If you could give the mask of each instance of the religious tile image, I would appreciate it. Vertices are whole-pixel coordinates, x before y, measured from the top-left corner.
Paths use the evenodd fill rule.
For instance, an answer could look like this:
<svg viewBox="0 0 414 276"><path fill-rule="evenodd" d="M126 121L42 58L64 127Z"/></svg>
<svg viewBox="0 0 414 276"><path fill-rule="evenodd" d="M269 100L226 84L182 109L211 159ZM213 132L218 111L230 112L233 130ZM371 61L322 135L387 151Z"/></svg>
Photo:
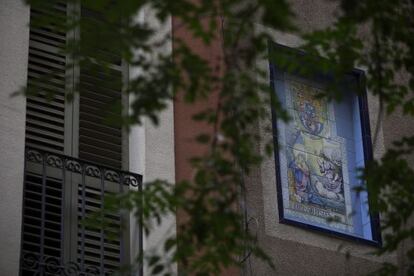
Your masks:
<svg viewBox="0 0 414 276"><path fill-rule="evenodd" d="M340 213L346 215L345 205L344 180L342 172L343 168L339 153L334 150L329 153L323 152L319 155L315 155L290 148L286 151L288 167L288 180L290 201L295 201L299 203L327 209L333 212Z"/></svg>
<svg viewBox="0 0 414 276"><path fill-rule="evenodd" d="M336 128L332 106L327 101L315 97L321 90L299 82L293 81L288 82L289 92L285 100L292 102L286 104L295 108L289 110L293 119L284 129L285 141L286 145L283 149L287 167L287 182L282 186L289 191L288 208L306 216L311 220L315 218L323 218L324 223L328 225L327 219L333 219L340 223L349 225L353 223L346 217L351 211L348 204L350 195L349 185L345 185L343 172L348 170L346 158L346 146L345 141L336 135Z"/></svg>
<svg viewBox="0 0 414 276"><path fill-rule="evenodd" d="M289 84L289 89L291 92L291 98L293 108L295 112L294 116L295 122L303 130L311 134L316 135L322 135L327 128L328 112L328 105L326 99L317 98L317 95L322 93L322 90L297 82L291 81Z"/></svg>
<svg viewBox="0 0 414 276"><path fill-rule="evenodd" d="M326 155L340 155L343 148L343 140L338 137L326 137L313 135L302 130L291 124L286 126L284 130L285 136L284 142L286 146L312 154L316 155L320 155L322 153Z"/></svg>

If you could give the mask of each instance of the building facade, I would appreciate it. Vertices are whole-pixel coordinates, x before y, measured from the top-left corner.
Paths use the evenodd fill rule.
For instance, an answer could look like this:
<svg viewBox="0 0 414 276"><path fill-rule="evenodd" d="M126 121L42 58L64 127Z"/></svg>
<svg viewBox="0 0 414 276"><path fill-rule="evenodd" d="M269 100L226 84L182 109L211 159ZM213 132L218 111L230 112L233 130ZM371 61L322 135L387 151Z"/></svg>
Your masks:
<svg viewBox="0 0 414 276"><path fill-rule="evenodd" d="M37 272L47 276L61 273L54 262L73 264L77 274L89 272L101 275L122 266L142 250L152 249L160 244L160 240L176 232L176 224L185 220L179 215L169 217L147 237L143 240L138 224L130 217L128 231L122 234L123 240L108 241L95 231L78 224L78 220L89 210L101 206L102 194L106 192L121 192L125 189L139 189L142 181L164 179L173 183L192 178L193 172L188 160L204 150L194 139L201 127L190 118L195 112L218 102L214 92L207 101L190 106L178 98L161 114L159 126L155 127L148 121L131 129L127 134L113 126L99 123L102 119L95 116L97 106L105 106L93 97L96 89L107 91L108 102L114 100L116 88L99 87L95 82L100 77L89 72L70 72L84 82L85 98L75 98L74 104L70 106L58 99L49 104L43 99L10 95L31 81L35 82L43 70L55 68L64 70L65 58L60 59L53 52L62 39L55 34L44 34L29 27L30 18L34 13L23 2L11 0L0 0L0 174L2 178L0 185L0 244L3 251L0 258L0 275L33 275ZM363 275L376 269L384 262L404 264L399 250L395 254L378 257L369 254L375 249L373 245L316 230L280 223L280 200L276 173L280 168L275 164L275 155L266 159L246 180L247 187L245 204L248 217L253 221L248 227L258 238L258 243L274 261L276 270L253 258L249 258L241 269L229 269L223 275ZM303 30L308 31L328 26L333 20L337 7L324 1L303 1L293 0L292 5L297 16L297 24ZM384 119L373 154L378 159L396 138L413 133L414 125L397 113ZM160 34L168 32L185 41L203 57L207 58L221 53L220 37L207 47L198 41L193 40L183 28L175 28L180 24L173 17L168 25L159 26ZM273 32L275 43L292 48L300 44L300 38L291 34ZM368 95L367 104L371 128L376 124L379 106L376 99ZM140 74L132 69L128 70L119 61L111 75L118 75L120 79ZM265 131L273 122L259 122L255 127L265 140L270 139L272 134ZM156 25L150 11L145 11L137 19ZM271 76L268 60L257 60L256 66L267 70L269 83ZM56 74L53 86L65 91L67 83L59 84L62 76ZM161 50L170 52L175 50L172 41ZM114 216L114 225L120 223L121 217ZM256 144L257 151L264 151L263 145ZM33 254L24 255L27 249ZM145 269L138 271L147 274ZM120 102L129 100L120 98ZM402 120L408 123L398 124Z"/></svg>
<svg viewBox="0 0 414 276"><path fill-rule="evenodd" d="M175 217L165 218L162 225L156 229L143 241L140 227L132 218L115 215L113 222L116 228L125 221L130 225L116 239L106 239L99 230L80 225L80 218L92 209L98 210L102 204L103 194L141 188L142 181L164 179L173 183L175 174L174 163L173 108L172 104L161 114L159 127L153 126L149 121L125 134L119 127L104 122L95 108L101 105L108 107L110 102L129 100L120 98L120 86L98 88L97 80L109 79L104 72L96 70L91 74L65 68L66 58L58 55L59 48L65 41L65 35L49 30L40 30L28 24L39 12L19 1L1 1L0 16L5 27L12 23L13 28L2 28L1 58L5 73L1 83L3 93L1 149L4 160L8 165L2 168L1 173L4 179L2 183L4 211L1 218L2 246L7 248L1 258L1 275L45 275L90 273L97 275L106 275L121 268L123 264L129 263L145 248L157 248L154 244L175 233ZM84 82L85 94L91 96L82 100L78 98L71 103L65 101L62 92L70 88L71 82L66 81L72 74L74 78L89 80ZM35 87L43 84L43 89L50 89L59 93L50 101L39 96L11 97L10 91L16 91L24 85ZM110 79L118 83L129 76L138 73L131 70L124 70L123 64L115 61ZM107 92L106 102L96 102L95 91ZM68 6L56 6L54 12L63 14L67 12ZM151 20L149 12L138 16L138 20ZM11 70L7 70L6 64L20 64ZM41 78L50 73L50 82L44 82ZM171 45L165 45L164 51L171 51ZM88 140L90 144L85 147L80 144ZM19 185L6 185L15 180ZM141 274L143 269L137 267L136 272ZM170 26L164 26L170 31ZM90 135L83 135L90 131Z"/></svg>

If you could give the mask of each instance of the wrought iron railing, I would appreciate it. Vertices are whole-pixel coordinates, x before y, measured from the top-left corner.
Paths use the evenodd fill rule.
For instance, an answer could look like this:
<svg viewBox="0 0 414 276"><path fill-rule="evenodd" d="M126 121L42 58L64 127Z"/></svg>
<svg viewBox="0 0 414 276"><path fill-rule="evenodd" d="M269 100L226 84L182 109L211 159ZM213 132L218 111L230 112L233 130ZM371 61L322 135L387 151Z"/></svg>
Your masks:
<svg viewBox="0 0 414 276"><path fill-rule="evenodd" d="M20 275L109 275L120 269L129 262L129 233L128 222L129 215L118 212L105 215L105 219L110 222L110 229L89 226L81 221L89 215L101 209L106 194L124 193L131 188L140 189L142 180L140 175L99 165L62 155L31 148L27 148L25 161L24 202ZM136 233L141 238L141 233ZM139 248L142 249L142 241Z"/></svg>

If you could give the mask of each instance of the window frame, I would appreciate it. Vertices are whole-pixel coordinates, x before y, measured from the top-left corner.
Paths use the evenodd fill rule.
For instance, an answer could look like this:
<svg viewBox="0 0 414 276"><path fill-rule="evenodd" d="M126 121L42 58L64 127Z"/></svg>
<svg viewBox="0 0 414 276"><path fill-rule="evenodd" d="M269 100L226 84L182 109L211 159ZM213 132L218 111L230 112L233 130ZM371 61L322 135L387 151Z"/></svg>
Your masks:
<svg viewBox="0 0 414 276"><path fill-rule="evenodd" d="M63 73L65 80L63 111L64 135L62 152L56 152L50 149L40 149L25 142L27 149L41 150L51 155L59 156L63 159L77 160L86 166L94 166L117 172L129 173L129 134L126 128L122 126L121 133L121 151L122 159L120 168L116 168L103 164L97 164L92 161L82 160L79 159L79 128L80 114L79 110L80 102L80 97L79 93L75 93L75 87L80 78L80 65L66 66L72 62L70 55L66 54L65 59L65 72ZM75 181L75 173L68 172L61 177L62 189L62 212L65 223L62 223L62 249L60 249L62 253L61 260L64 264L75 262L78 255L77 250L77 246L79 228L78 221L78 215L79 211L77 210L78 200L81 196L78 195L78 187L86 184L84 182L80 183ZM132 240L132 234L130 233L131 221L129 214L122 213L118 217L123 220L123 227L120 239L120 270L123 266L131 264ZM121 101L123 106L122 115L126 115L128 112L129 100L128 96L124 91L129 80L129 65L122 59L121 66L122 82ZM72 14L80 13L80 3L65 3L66 7L66 17L75 16ZM66 39L65 44L70 39L79 39L79 29L67 31L64 36ZM138 226L138 231L139 239L137 243L140 247L135 249L141 253L143 250L143 238L141 226ZM22 253L25 231L22 227L21 234L20 270L22 270ZM32 171L33 164L28 165L25 160L25 174ZM142 176L140 176L137 189L142 189ZM67 100L68 93L73 93L73 100ZM26 211L24 201L23 199L22 218ZM144 273L142 268L138 272L140 276ZM44 180L49 176L44 172ZM135 189L131 185L128 189ZM32 7L29 14L33 13ZM44 50L43 46L38 48ZM27 124L27 117L24 122ZM107 193L106 189L102 194ZM26 187L23 192L27 192ZM36 27L29 26L31 29ZM30 59L29 54L26 58ZM77 179L82 178L78 175ZM23 184L25 186L26 178ZM86 201L87 197L82 200Z"/></svg>
<svg viewBox="0 0 414 276"><path fill-rule="evenodd" d="M298 221L285 217L284 213L283 192L281 172L280 152L279 148L278 119L273 106L271 108L274 151L274 158L276 182L277 204L279 216L279 223L298 227L309 230L326 234L335 237L353 241L377 247L382 247L382 240L380 226L380 215L376 212L370 212L369 216L372 236L372 240L341 232L325 228L308 223ZM364 160L364 164L366 164L374 159L373 156L372 137L371 135L367 91L365 79L365 72L360 69L354 69L346 75L356 79L358 86L358 93L357 98L360 117L361 134ZM276 70L284 72L289 71L269 59L268 62L270 91L272 100L276 97L276 89L275 84ZM287 53L288 52L292 53L296 58L300 59L307 55L305 52L276 43L269 40L269 56L271 56L271 52L277 50ZM316 78L304 77L311 81ZM366 204L370 208L368 201Z"/></svg>

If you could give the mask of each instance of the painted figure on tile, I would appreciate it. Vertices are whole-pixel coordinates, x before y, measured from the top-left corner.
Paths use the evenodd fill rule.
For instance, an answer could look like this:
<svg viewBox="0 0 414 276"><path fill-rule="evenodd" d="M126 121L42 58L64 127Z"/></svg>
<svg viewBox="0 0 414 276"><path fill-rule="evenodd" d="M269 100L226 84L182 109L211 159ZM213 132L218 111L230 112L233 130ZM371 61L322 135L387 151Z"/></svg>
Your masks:
<svg viewBox="0 0 414 276"><path fill-rule="evenodd" d="M343 182L341 161L340 159L336 159L334 158L330 159L326 156L323 153L318 161L320 172L323 176L329 180L329 184L327 186L326 184L326 189L335 193L339 193L341 190Z"/></svg>
<svg viewBox="0 0 414 276"><path fill-rule="evenodd" d="M310 133L314 135L320 135L324 127L324 125L319 119L315 111L315 107L309 102L305 102L299 111L299 117L302 124L305 129Z"/></svg>
<svg viewBox="0 0 414 276"><path fill-rule="evenodd" d="M301 129L310 134L315 135L323 135L326 130L327 108L327 102L323 99L319 99L315 97L321 92L317 89L300 83L293 82L290 84L290 88L293 93L292 97L294 110L296 111L295 117L295 121L299 124Z"/></svg>
<svg viewBox="0 0 414 276"><path fill-rule="evenodd" d="M340 159L335 159L335 155L333 158L329 158L323 154L321 156L317 161L319 166L319 171L322 175L322 177L315 178L315 187L318 193L325 198L337 201L339 203L344 202L343 190L343 186L342 167Z"/></svg>
<svg viewBox="0 0 414 276"><path fill-rule="evenodd" d="M309 167L306 162L305 155L302 153L300 153L295 156L294 160L290 163L289 168L292 174L291 176L293 180L294 184L294 189L295 197L296 201L301 202L308 202L308 196L310 185L310 172Z"/></svg>

